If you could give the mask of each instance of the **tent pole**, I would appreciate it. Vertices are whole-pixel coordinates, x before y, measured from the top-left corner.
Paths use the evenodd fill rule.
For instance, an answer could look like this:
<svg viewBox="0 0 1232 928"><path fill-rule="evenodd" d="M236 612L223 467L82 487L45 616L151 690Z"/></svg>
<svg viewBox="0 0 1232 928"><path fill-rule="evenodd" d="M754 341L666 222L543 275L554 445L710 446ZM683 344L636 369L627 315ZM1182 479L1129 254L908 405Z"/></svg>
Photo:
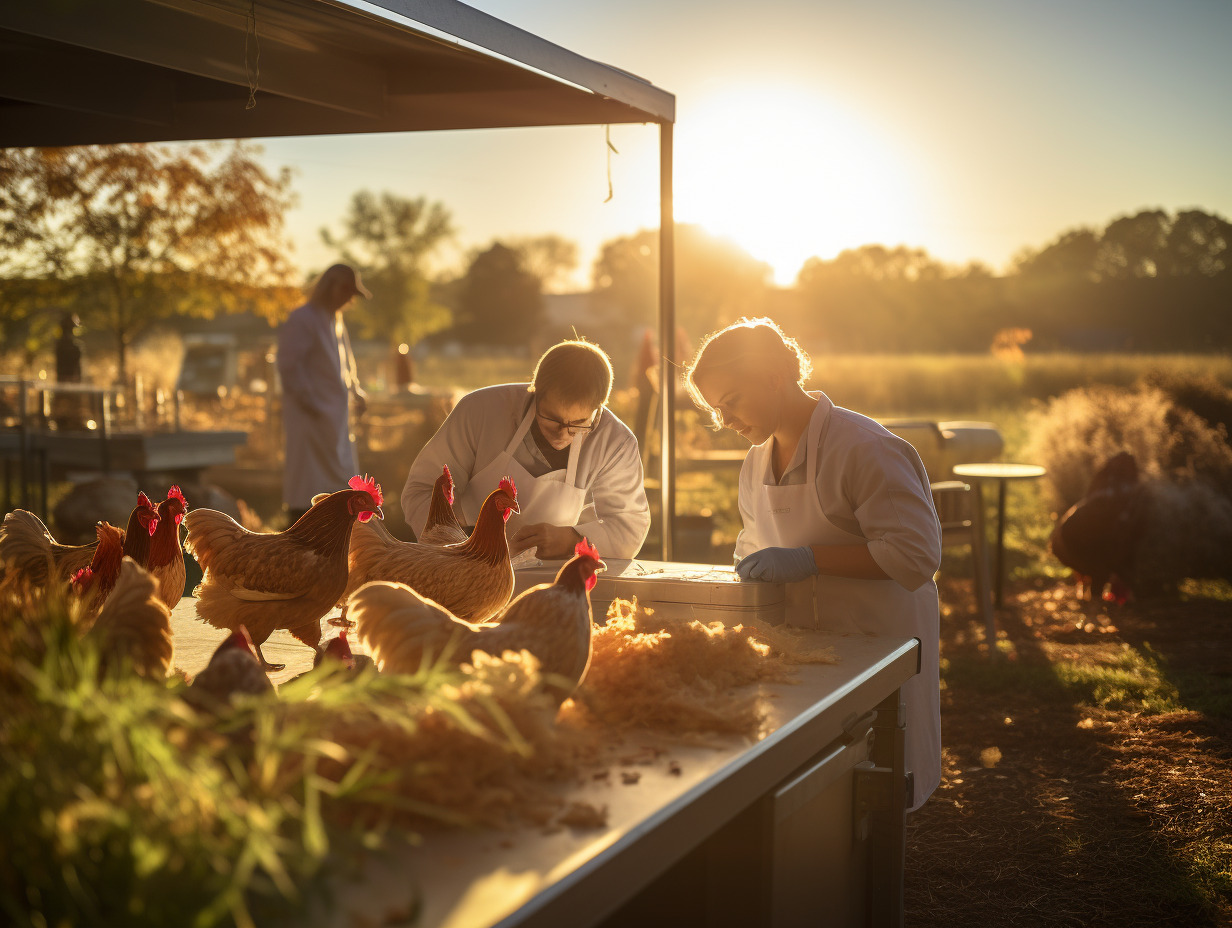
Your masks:
<svg viewBox="0 0 1232 928"><path fill-rule="evenodd" d="M675 398L678 361L674 356L676 343L674 250L673 175L673 122L661 122L660 127L660 266L659 270L660 360L660 402L661 422L660 435L662 560L673 560L675 509Z"/></svg>

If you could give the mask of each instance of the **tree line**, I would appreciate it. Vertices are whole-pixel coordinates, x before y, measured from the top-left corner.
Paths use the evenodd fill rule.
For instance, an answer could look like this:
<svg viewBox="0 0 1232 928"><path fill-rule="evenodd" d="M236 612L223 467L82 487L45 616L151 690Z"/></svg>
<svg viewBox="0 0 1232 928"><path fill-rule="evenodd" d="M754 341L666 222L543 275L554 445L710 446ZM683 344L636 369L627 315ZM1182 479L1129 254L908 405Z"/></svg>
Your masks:
<svg viewBox="0 0 1232 928"><path fill-rule="evenodd" d="M770 266L697 225L678 224L676 239L677 316L683 329L694 338L742 315L772 314L816 352L984 352L1006 331L1028 332L1035 350L1220 351L1231 343L1232 274L1229 270L1232 224L1219 215L1192 208L1172 214L1157 208L1115 218L1103 227L1070 229L1038 249L1024 248L1000 276L978 263L950 266L918 248L865 245L804 263L792 288L773 287ZM283 217L295 201L290 172L269 173L251 142L189 146L128 145L0 152L0 298L5 345L23 342L32 351L49 343L59 308L72 308L87 326L112 333L123 377L126 353L135 338L159 320L248 310L276 322L302 300L304 282L290 264ZM576 244L554 235L497 241L468 253L462 272L433 272L434 261L456 235L452 217L443 203L366 190L354 194L337 228L319 230L323 242L342 260L358 267L374 294L351 315L357 336L413 344L430 336L474 344L523 345L543 322L543 293L568 277L579 264ZM605 242L591 269L593 313L618 325L654 324L658 303L658 231L646 230Z"/></svg>

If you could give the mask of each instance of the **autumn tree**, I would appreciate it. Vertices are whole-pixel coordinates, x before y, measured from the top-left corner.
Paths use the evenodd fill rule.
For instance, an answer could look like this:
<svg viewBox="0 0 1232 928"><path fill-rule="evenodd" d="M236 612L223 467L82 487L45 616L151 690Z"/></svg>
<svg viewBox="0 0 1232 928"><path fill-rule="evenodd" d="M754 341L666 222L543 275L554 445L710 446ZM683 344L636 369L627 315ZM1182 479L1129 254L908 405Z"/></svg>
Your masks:
<svg viewBox="0 0 1232 928"><path fill-rule="evenodd" d="M765 308L771 268L729 240L712 235L698 225L678 224L676 228L676 296L677 318L692 334L698 336L745 315L755 315ZM593 268L593 286L599 300L617 308L622 317L631 322L654 324L659 302L659 231L645 230L631 236L612 240L604 244Z"/></svg>
<svg viewBox="0 0 1232 928"><path fill-rule="evenodd" d="M565 285L569 276L579 264L577 244L558 235L542 236L507 240L503 243L519 254L522 267L539 279L542 291L554 291Z"/></svg>
<svg viewBox="0 0 1232 928"><path fill-rule="evenodd" d="M486 249L474 253L470 264L458 287L457 323L456 328L459 337L465 341L479 344L519 346L526 345L542 321L543 304L540 278L524 267L519 251L497 241Z"/></svg>
<svg viewBox="0 0 1232 928"><path fill-rule="evenodd" d="M347 318L361 336L414 344L432 332L448 327L452 318L449 309L432 299L428 263L434 252L455 235L449 211L439 202L429 202L424 198L406 198L390 192L374 193L365 189L354 194L338 235L323 227L320 235L327 246L337 249L342 260L357 268L373 296L353 309Z"/></svg>
<svg viewBox="0 0 1232 928"><path fill-rule="evenodd" d="M0 151L0 298L6 303L9 321L30 318L51 299L74 308L86 326L114 334L121 382L127 380L127 352L135 337L155 321L180 313L210 317L219 312L247 310L274 318L293 301L283 230L285 210L292 204L289 170L272 175L256 161L261 149L248 142L183 146L137 144Z"/></svg>

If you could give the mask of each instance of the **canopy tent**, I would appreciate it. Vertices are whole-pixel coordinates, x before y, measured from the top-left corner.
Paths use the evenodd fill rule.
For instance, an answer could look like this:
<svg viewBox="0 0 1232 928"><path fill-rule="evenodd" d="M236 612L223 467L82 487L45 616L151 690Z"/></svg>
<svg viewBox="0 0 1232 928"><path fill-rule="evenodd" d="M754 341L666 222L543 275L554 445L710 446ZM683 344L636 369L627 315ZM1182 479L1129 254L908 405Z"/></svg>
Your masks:
<svg viewBox="0 0 1232 928"><path fill-rule="evenodd" d="M27 147L377 132L654 122L660 126L660 383L670 386L675 375L672 153L675 96L629 73L576 54L454 0L12 0L0 4L0 147ZM674 517L674 389L660 390L662 558L671 560Z"/></svg>

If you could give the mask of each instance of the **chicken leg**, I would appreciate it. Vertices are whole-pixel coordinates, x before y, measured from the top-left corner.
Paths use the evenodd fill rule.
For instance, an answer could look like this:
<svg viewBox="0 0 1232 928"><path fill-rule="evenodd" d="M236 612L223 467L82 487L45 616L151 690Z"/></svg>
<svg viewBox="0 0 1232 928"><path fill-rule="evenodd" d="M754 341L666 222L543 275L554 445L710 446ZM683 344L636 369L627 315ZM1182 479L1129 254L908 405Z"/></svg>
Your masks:
<svg viewBox="0 0 1232 928"><path fill-rule="evenodd" d="M285 664L281 663L273 664L268 662L264 656L261 645L254 645L261 669L268 674L280 672L285 669Z"/></svg>

